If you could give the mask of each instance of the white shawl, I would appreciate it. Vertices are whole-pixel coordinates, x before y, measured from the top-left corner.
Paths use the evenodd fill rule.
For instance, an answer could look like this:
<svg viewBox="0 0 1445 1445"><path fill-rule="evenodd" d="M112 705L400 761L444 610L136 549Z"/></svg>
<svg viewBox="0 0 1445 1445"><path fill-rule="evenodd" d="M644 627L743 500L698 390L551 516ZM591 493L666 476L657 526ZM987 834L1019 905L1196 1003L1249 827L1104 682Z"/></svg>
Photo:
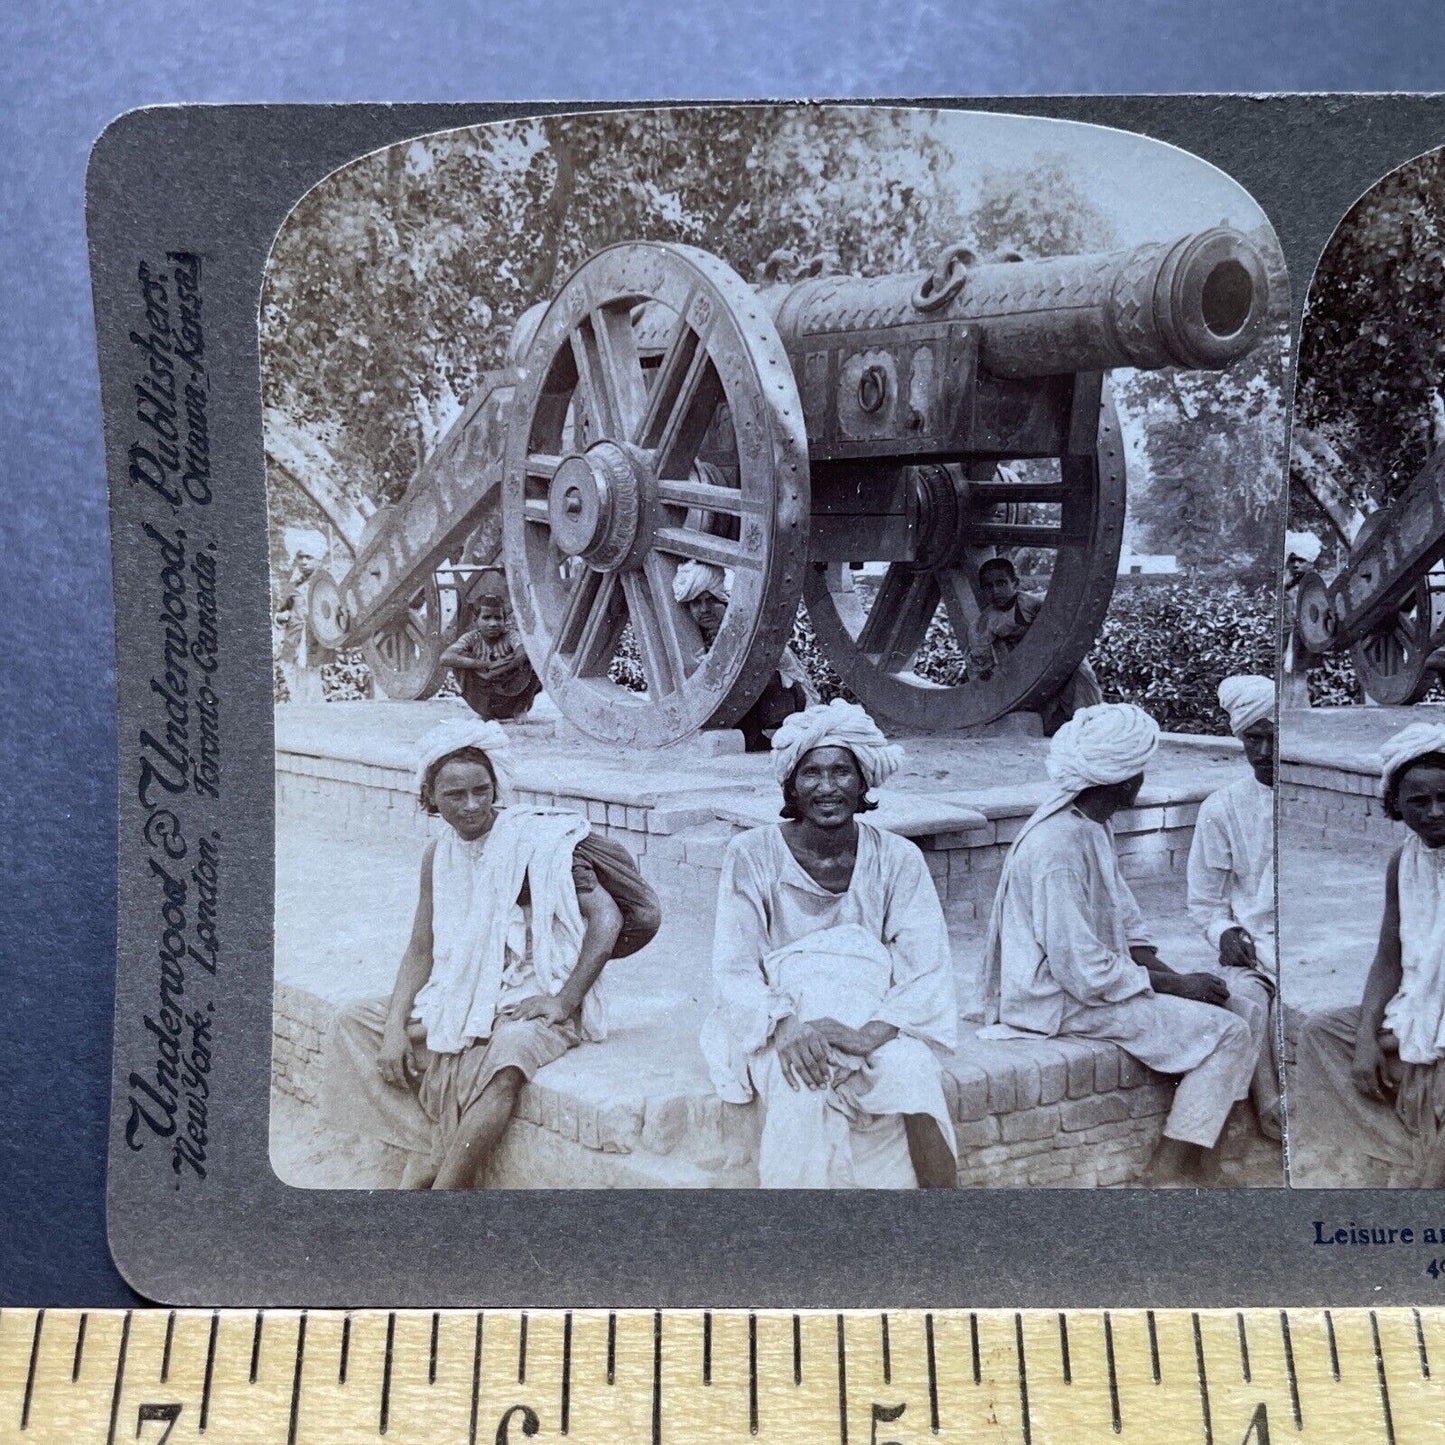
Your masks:
<svg viewBox="0 0 1445 1445"><path fill-rule="evenodd" d="M454 1053L492 1034L510 937L516 953L515 904L525 877L531 893L531 961L539 983L548 994L558 992L576 966L585 929L572 880L571 865L575 844L590 831L588 821L574 812L515 806L501 810L486 836L468 843L451 830L437 844L432 867L433 899L433 967L428 981L416 996L415 1011L426 1027L428 1048L437 1053ZM606 1036L606 1016L599 980L584 1000L581 1017L583 1034L595 1040Z"/></svg>
<svg viewBox="0 0 1445 1445"><path fill-rule="evenodd" d="M1398 877L1398 895L1402 974L1401 986L1385 1009L1384 1024L1397 1037L1403 1062L1430 1065L1445 1057L1445 849L1428 849L1417 835L1411 834L1401 852Z"/></svg>

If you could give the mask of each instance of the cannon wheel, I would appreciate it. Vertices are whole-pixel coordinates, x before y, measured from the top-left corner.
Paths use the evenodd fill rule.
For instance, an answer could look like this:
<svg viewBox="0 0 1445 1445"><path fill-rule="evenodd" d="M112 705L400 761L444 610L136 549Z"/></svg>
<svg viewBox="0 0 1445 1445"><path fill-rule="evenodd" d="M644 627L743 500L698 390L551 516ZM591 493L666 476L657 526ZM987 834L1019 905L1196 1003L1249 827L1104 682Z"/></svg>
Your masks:
<svg viewBox="0 0 1445 1445"><path fill-rule="evenodd" d="M912 561L890 561L871 609L865 609L854 580L852 559L810 557L805 583L805 602L818 640L848 688L877 715L919 732L952 732L986 724L1012 712L1038 708L1065 684L1091 650L1112 598L1125 518L1126 489L1122 445L1108 388L1102 389L1096 452L1061 458L1058 482L967 481L957 466L913 468L920 541ZM970 626L980 613L975 579L981 562L1019 546L1045 548L1055 554L1046 600L1031 628L987 679L963 679L949 686L917 676L911 668L941 606L965 657ZM1044 524L1017 521L1024 504L1044 502L1057 510Z"/></svg>
<svg viewBox="0 0 1445 1445"><path fill-rule="evenodd" d="M1364 691L1371 700L1380 705L1408 705L1419 701L1430 688L1434 676L1429 666L1435 625L1433 592L1428 576L1419 581L1396 613L1372 633L1351 647L1351 658ZM1371 513L1355 538L1351 553L1357 553L1377 529L1390 521L1387 509Z"/></svg>
<svg viewBox="0 0 1445 1445"><path fill-rule="evenodd" d="M761 691L790 634L802 585L809 511L808 460L802 410L789 360L766 308L735 272L710 254L688 246L650 242L615 245L592 256L567 280L546 312L525 358L509 418L502 496L508 580L519 630L549 697L582 732L605 742L658 747L677 741L706 726L737 722ZM676 569L689 558L732 569L731 600L710 648L672 594ZM647 689L630 691L608 677L624 628L630 623Z"/></svg>
<svg viewBox="0 0 1445 1445"><path fill-rule="evenodd" d="M418 701L432 697L442 685L447 671L441 664L441 657L454 638L457 619L444 608L442 593L434 576L430 576L403 610L383 622L362 644L363 655L378 687L389 700ZM382 507L369 519L362 541L363 547L384 523L392 508Z"/></svg>

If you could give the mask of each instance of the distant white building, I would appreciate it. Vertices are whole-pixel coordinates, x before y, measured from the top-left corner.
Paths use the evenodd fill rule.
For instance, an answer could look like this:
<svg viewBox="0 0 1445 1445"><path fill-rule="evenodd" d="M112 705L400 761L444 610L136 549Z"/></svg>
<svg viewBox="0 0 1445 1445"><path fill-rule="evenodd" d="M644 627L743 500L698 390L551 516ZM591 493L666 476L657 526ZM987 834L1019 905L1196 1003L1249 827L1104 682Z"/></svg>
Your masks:
<svg viewBox="0 0 1445 1445"><path fill-rule="evenodd" d="M1126 549L1119 554L1118 575L1167 575L1176 574L1180 571L1176 554L1145 554Z"/></svg>

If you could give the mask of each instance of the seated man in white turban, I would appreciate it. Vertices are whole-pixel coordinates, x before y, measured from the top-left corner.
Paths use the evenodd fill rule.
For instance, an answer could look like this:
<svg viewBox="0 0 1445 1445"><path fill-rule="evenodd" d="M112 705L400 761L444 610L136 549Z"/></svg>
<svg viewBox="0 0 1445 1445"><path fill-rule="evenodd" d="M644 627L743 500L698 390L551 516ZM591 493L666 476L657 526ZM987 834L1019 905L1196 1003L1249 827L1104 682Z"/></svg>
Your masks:
<svg viewBox="0 0 1445 1445"><path fill-rule="evenodd" d="M1160 1142L1143 1183L1191 1185L1212 1184L1218 1170L1214 1147L1233 1104L1247 1095L1254 1059L1249 1026L1228 1010L1228 988L1211 973L1180 974L1161 962L1116 857L1109 819L1135 802L1160 732L1153 719L1132 704L1104 704L1078 712L1052 739L1047 768L1055 789L1028 819L1005 860L985 945L985 1038L1073 1036L1112 1041L1152 1070L1181 1076Z"/></svg>
<svg viewBox="0 0 1445 1445"><path fill-rule="evenodd" d="M1299 1037L1290 1095L1293 1181L1300 1185L1445 1188L1445 898L1445 725L1415 722L1389 740L1382 751L1382 801L1387 816L1404 823L1410 834L1388 862L1379 942L1360 1005L1316 1014L1306 1020Z"/></svg>
<svg viewBox="0 0 1445 1445"><path fill-rule="evenodd" d="M736 726L743 732L746 751L767 751L773 734L785 718L819 702L819 696L802 663L789 647L785 647L776 671L771 674L761 694ZM674 599L684 606L698 629L705 650L712 647L717 637L727 608L730 590L727 574L720 566L689 559L680 565L673 580Z"/></svg>
<svg viewBox="0 0 1445 1445"><path fill-rule="evenodd" d="M1277 1047L1272 1005L1276 992L1273 820L1275 769L1275 686L1268 677L1242 675L1225 679L1218 689L1219 702L1229 717L1231 731L1241 740L1251 772L1207 797L1201 805L1190 849L1187 869L1189 914L1217 954L1233 1003L1253 1002L1253 1017L1245 1016L1255 1036L1257 1059L1251 1093L1262 1132L1273 1141L1282 1138Z"/></svg>
<svg viewBox="0 0 1445 1445"><path fill-rule="evenodd" d="M606 1010L600 975L609 958L635 951L654 935L660 922L655 898L624 851L610 840L594 838L584 816L552 809L498 805L504 798L506 736L496 722L465 720L442 724L423 741L416 768L421 806L448 826L424 851L413 929L390 998L358 1001L340 1012L328 1041L323 1106L329 1121L344 1131L374 1137L408 1151L403 1188L473 1188L507 1127L521 1088L538 1070L580 1042L606 1037Z"/></svg>
<svg viewBox="0 0 1445 1445"><path fill-rule="evenodd" d="M838 701L787 718L774 735L772 753L787 821L738 835L728 847L720 883L713 956L715 1006L704 1028L703 1047L716 1089L725 1101L742 1104L759 1095L765 1112L758 1163L764 1188L953 1187L957 1177L955 1138L942 1087L941 1060L955 1045L958 1008L942 907L918 847L858 818L875 805L867 796L897 769L901 756L859 706Z"/></svg>

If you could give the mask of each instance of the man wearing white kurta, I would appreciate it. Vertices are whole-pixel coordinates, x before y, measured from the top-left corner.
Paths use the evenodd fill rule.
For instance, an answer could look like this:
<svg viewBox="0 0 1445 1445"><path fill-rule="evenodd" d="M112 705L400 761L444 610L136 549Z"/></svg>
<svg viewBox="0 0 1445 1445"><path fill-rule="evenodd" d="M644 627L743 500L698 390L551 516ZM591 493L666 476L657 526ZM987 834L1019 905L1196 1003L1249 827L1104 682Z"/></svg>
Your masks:
<svg viewBox="0 0 1445 1445"><path fill-rule="evenodd" d="M1225 1008L1228 990L1213 974L1179 974L1159 961L1136 902L1118 867L1109 819L1136 799L1146 766L1158 746L1158 726L1145 712L1130 704L1103 704L1080 711L1051 741L1047 770L1055 789L1028 819L1005 860L985 946L985 1037L1077 1036L1114 1042L1148 1067L1181 1077L1147 1183L1208 1183L1214 1174L1213 1150L1232 1105L1247 1094L1253 1061L1249 1028Z"/></svg>
<svg viewBox="0 0 1445 1445"><path fill-rule="evenodd" d="M1275 687L1267 677L1244 675L1224 679L1217 694L1234 733L1242 741L1251 773L1208 796L1201 805L1188 858L1188 913L1218 954L1221 969L1230 991L1230 1007L1249 1022L1257 1051L1251 1093L1262 1132L1274 1141L1281 1138L1279 1070L1273 1002L1276 992L1276 951L1273 844Z"/></svg>
<svg viewBox="0 0 1445 1445"><path fill-rule="evenodd" d="M716 1002L701 1039L714 1084L724 1101L741 1104L759 1095L765 1112L758 1160L764 1188L951 1186L957 1181L955 1136L942 1089L941 1060L955 1045L958 1008L943 912L923 857L914 844L857 819L872 804L865 795L895 771L901 758L859 706L837 701L788 717L772 739L775 774L783 785L786 823L755 829L731 841L720 880L713 959Z"/></svg>

